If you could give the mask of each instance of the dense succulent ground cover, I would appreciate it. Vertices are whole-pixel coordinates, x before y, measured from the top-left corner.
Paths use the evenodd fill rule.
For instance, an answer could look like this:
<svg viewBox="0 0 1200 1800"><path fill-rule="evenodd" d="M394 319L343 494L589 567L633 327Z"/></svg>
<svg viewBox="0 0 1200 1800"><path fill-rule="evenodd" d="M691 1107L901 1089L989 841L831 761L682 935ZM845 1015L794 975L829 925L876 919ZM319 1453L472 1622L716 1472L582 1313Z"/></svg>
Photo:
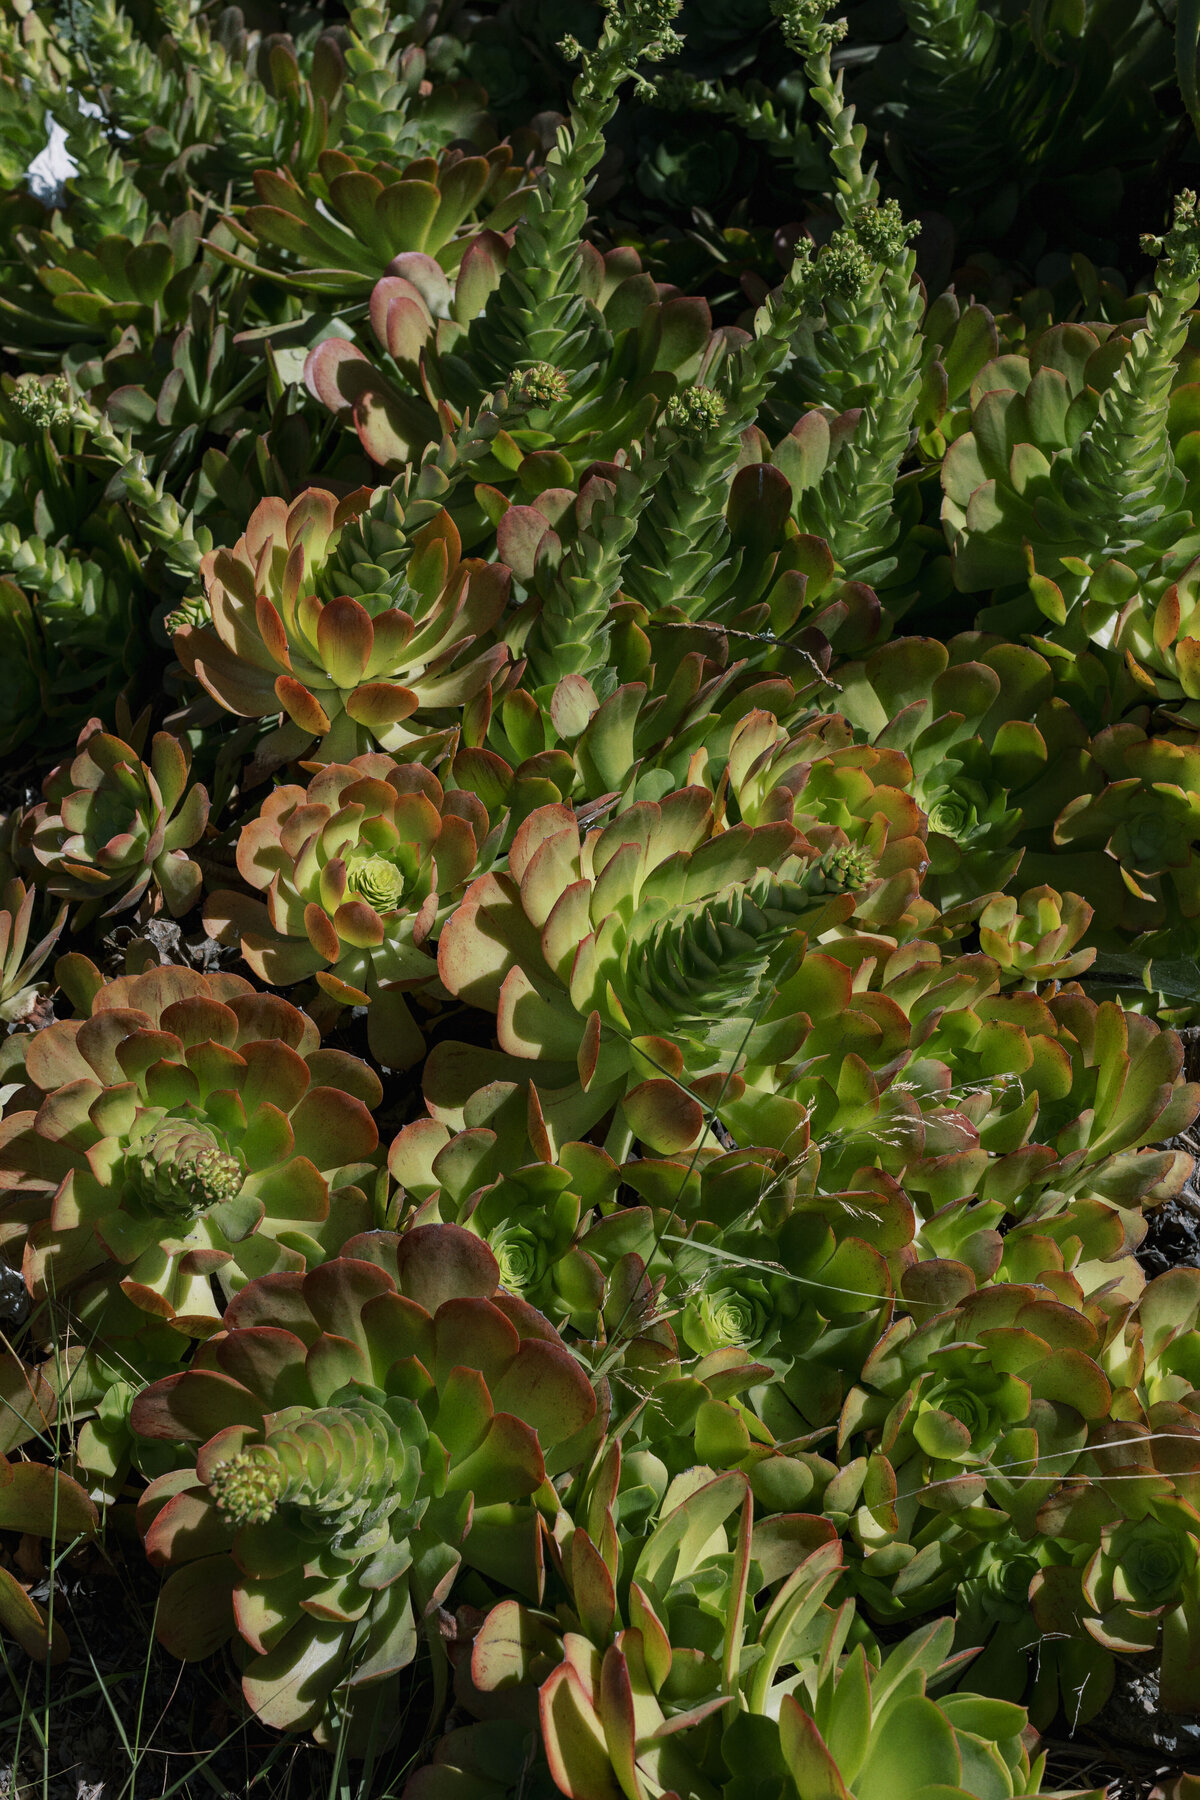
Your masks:
<svg viewBox="0 0 1200 1800"><path fill-rule="evenodd" d="M1200 1290L1187 1051L1200 1028L1200 267L1198 6L1126 0L626 0L214 5L205 0L2 0L0 19L0 1642L9 1687L8 1792L371 1795L436 1800L980 1800L1069 1792L1190 1798L1200 1699ZM1128 1736L1131 1693L1159 1709L1158 1735ZM103 1752L76 1748L83 1709L110 1722Z"/></svg>

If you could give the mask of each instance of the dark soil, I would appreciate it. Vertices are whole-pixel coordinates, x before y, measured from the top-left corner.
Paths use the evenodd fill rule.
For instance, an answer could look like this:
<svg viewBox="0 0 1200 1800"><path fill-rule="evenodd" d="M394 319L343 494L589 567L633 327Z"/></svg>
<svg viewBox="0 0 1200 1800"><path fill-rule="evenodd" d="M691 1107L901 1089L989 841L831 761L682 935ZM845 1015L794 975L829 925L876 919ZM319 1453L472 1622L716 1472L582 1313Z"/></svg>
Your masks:
<svg viewBox="0 0 1200 1800"><path fill-rule="evenodd" d="M1108 1788L1108 1800L1146 1800L1152 1792L1181 1772L1200 1773L1200 1720L1161 1712L1157 1673L1118 1663L1114 1693L1098 1717L1068 1738L1049 1737L1046 1786L1070 1789Z"/></svg>
<svg viewBox="0 0 1200 1800"><path fill-rule="evenodd" d="M1137 1252L1137 1259L1149 1280L1175 1267L1200 1267L1200 1126L1193 1127L1159 1147L1181 1151L1197 1159L1197 1167L1178 1196L1146 1213L1148 1232Z"/></svg>

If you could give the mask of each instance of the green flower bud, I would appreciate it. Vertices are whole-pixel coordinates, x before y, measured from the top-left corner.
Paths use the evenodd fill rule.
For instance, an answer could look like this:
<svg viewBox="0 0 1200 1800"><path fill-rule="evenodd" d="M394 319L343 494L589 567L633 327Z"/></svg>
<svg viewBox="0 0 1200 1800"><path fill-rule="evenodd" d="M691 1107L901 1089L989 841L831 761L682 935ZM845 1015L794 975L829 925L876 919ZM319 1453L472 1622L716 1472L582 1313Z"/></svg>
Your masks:
<svg viewBox="0 0 1200 1800"><path fill-rule="evenodd" d="M352 868L349 873L349 887L378 912L394 911L403 901L407 882L402 871L393 863L381 856L371 856Z"/></svg>
<svg viewBox="0 0 1200 1800"><path fill-rule="evenodd" d="M874 864L868 853L859 846L843 845L824 852L805 872L804 887L807 892L846 891L863 888L872 878Z"/></svg>
<svg viewBox="0 0 1200 1800"><path fill-rule="evenodd" d="M172 635L187 626L199 629L211 624L211 614L206 596L200 592L186 597L171 613L167 615L164 622L167 630Z"/></svg>
<svg viewBox="0 0 1200 1800"><path fill-rule="evenodd" d="M1186 1532L1150 1517L1125 1522L1112 1534L1104 1559L1114 1564L1114 1589L1136 1608L1157 1608L1169 1604L1175 1597L1181 1584L1197 1564L1197 1548Z"/></svg>
<svg viewBox="0 0 1200 1800"><path fill-rule="evenodd" d="M844 19L825 24L825 16L839 0L771 0L771 10L779 18L785 43L798 55L808 58L824 53L844 37L848 28Z"/></svg>
<svg viewBox="0 0 1200 1800"><path fill-rule="evenodd" d="M272 1518L286 1484L286 1477L268 1446L255 1451L243 1452L216 1467L209 1484L220 1510L230 1522L240 1525L251 1523L265 1523Z"/></svg>
<svg viewBox="0 0 1200 1800"><path fill-rule="evenodd" d="M128 1172L144 1204L151 1210L186 1221L196 1217L218 1204L235 1198L244 1183L244 1171L240 1159L224 1148L207 1128L181 1121L169 1121L151 1132L148 1137L131 1151Z"/></svg>
<svg viewBox="0 0 1200 1800"><path fill-rule="evenodd" d="M881 264L893 261L903 252L909 241L919 233L920 225L917 221L905 222L897 200L889 200L878 206L864 206L858 210L854 220L855 235L868 254Z"/></svg>
<svg viewBox="0 0 1200 1800"><path fill-rule="evenodd" d="M61 372L44 381L30 372L19 377L11 396L11 401L19 415L35 427L43 428L68 421L73 411L69 381Z"/></svg>
<svg viewBox="0 0 1200 1800"><path fill-rule="evenodd" d="M750 1279L743 1283L712 1288L686 1309L683 1327L684 1338L701 1355L723 1347L759 1345L772 1326L773 1311L769 1294L761 1280Z"/></svg>
<svg viewBox="0 0 1200 1800"><path fill-rule="evenodd" d="M543 1274L545 1265L544 1246L533 1232L526 1227L516 1226L501 1230L489 1239L489 1245L498 1264L501 1284L511 1292L520 1293L536 1284Z"/></svg>
<svg viewBox="0 0 1200 1800"><path fill-rule="evenodd" d="M319 1408L271 1431L267 1439L215 1467L209 1486L221 1511L234 1523L266 1523L282 1504L293 1514L293 1522L338 1536L367 1529L413 1505L420 1471L419 1443L412 1444L387 1408L359 1394L345 1404ZM391 1406L419 1420L420 1416L410 1402L394 1401Z"/></svg>
<svg viewBox="0 0 1200 1800"><path fill-rule="evenodd" d="M516 379L517 387L517 396L531 406L547 408L564 403L569 397L569 383L566 375L553 364L542 362L518 372Z"/></svg>
<svg viewBox="0 0 1200 1800"><path fill-rule="evenodd" d="M684 436L700 440L714 427L726 411L726 403L723 397L711 389L700 385L693 385L684 388L670 399L665 410L665 422Z"/></svg>
<svg viewBox="0 0 1200 1800"><path fill-rule="evenodd" d="M1143 236L1141 244L1145 253L1165 259L1159 278L1171 283L1187 284L1195 280L1200 273L1200 203L1194 190L1183 190L1176 200L1172 224L1164 236Z"/></svg>
<svg viewBox="0 0 1200 1800"><path fill-rule="evenodd" d="M816 276L821 294L851 301L859 297L874 273L875 263L855 234L848 230L840 230L820 252L815 267Z"/></svg>
<svg viewBox="0 0 1200 1800"><path fill-rule="evenodd" d="M977 782L964 779L931 795L927 810L929 833L950 838L960 846L981 842L993 833L993 829L1009 823L1003 795L990 795L985 787Z"/></svg>

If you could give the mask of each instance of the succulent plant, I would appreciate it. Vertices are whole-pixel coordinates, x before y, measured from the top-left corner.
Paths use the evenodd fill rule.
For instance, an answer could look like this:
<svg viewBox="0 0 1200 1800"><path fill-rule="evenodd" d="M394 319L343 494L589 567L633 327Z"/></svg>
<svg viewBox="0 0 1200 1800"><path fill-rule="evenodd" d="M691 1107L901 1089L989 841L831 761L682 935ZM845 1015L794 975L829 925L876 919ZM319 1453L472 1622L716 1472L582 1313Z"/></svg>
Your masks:
<svg viewBox="0 0 1200 1800"><path fill-rule="evenodd" d="M1003 356L980 372L972 389L973 429L950 448L943 468L944 520L953 550L956 583L967 590L994 586L1014 596L982 618L1012 632L1025 617L1036 630L1048 619L1051 639L1077 651L1090 641L1108 649L1121 631L1133 642L1146 633L1160 593L1196 552L1190 435L1188 318L1196 296L1198 219L1195 195L1183 193L1165 236L1146 244L1158 257L1157 280L1141 330L1056 324L1039 335L1028 356ZM1135 628L1129 604L1145 585L1143 621ZM1173 403L1172 390L1179 383L1184 398Z"/></svg>
<svg viewBox="0 0 1200 1800"><path fill-rule="evenodd" d="M636 1769L637 1791L722 1792L722 1693L759 1724L789 1686L781 1662L801 1662L820 1642L833 1613L821 1604L838 1578L838 1546L825 1522L800 1514L758 1518L746 1474L693 1468L670 1483L644 1453L625 1454L614 1441L596 1464L580 1504L587 1523L564 1532L563 1576L571 1602L556 1615L511 1599L483 1617L467 1658L459 1662L456 1692L466 1708L484 1717L527 1716L536 1692L543 1750L551 1773L563 1793L585 1796L611 1791L617 1768ZM642 1526L631 1554L628 1586L617 1587L618 1523L626 1531ZM628 1698L637 1695L637 1714L612 1704L612 1684ZM719 1585L728 1570L735 1586L722 1597ZM428 1788L434 1795L446 1791L431 1771Z"/></svg>
<svg viewBox="0 0 1200 1800"><path fill-rule="evenodd" d="M1200 875L1191 853L1196 831L1197 781L1200 776L1196 747L1189 734L1175 732L1158 739L1130 721L1097 732L1091 747L1092 760L1107 780L1097 793L1079 795L1065 806L1054 826L1054 844L1077 854L1093 878L1088 887L1103 904L1109 945L1119 942L1112 927L1122 928L1121 938L1155 947L1190 951L1195 941L1194 919L1200 912Z"/></svg>
<svg viewBox="0 0 1200 1800"><path fill-rule="evenodd" d="M1029 1530L1037 1494L1052 1486L1087 1442L1087 1419L1106 1418L1112 1390L1097 1364L1077 1350L1056 1349L1036 1333L1036 1310L1027 1312L1025 1354L1014 1371L996 1365L990 1339L974 1341L970 1322L993 1301L994 1329L1009 1330L1030 1296L998 1286L985 1291L968 1310L922 1324L923 1338L894 1326L864 1365L865 1388L850 1392L841 1423L843 1474L825 1493L824 1504L859 1547L854 1583L871 1610L884 1617L923 1614L946 1602L979 1544L1009 1529L1009 1512L1018 1530ZM1007 1485L1005 1471L1019 1457L1023 1469L1048 1471L1044 1482ZM883 1378L891 1405L877 1394L864 1398Z"/></svg>
<svg viewBox="0 0 1200 1800"><path fill-rule="evenodd" d="M1136 1432L1112 1459L1098 1458L1104 1472L1126 1480L1069 1482L1042 1509L1038 1520L1052 1550L1030 1584L1034 1617L1039 1630L1077 1641L1090 1656L1092 1677L1080 1698L1085 1717L1095 1713L1112 1687L1115 1656L1157 1653L1160 1657L1160 1700L1167 1712L1191 1711L1200 1645L1197 1570L1200 1553L1200 1514L1176 1489L1179 1484L1158 1475L1148 1455L1139 1455ZM1195 1431L1192 1427L1192 1464L1195 1468Z"/></svg>
<svg viewBox="0 0 1200 1800"><path fill-rule="evenodd" d="M1095 910L1078 894L1061 895L1051 887L1028 888L1018 897L1003 895L990 900L979 916L980 948L1006 972L1019 978L1020 988L1032 990L1043 980L1067 980L1087 970L1095 959L1095 948L1075 948L1091 924Z"/></svg>
<svg viewBox="0 0 1200 1800"><path fill-rule="evenodd" d="M953 1628L948 1620L914 1633L882 1657L848 1607L824 1604L839 1575L838 1548L814 1518L795 1513L757 1518L746 1476L698 1469L676 1479L661 1502L654 1528L637 1548L624 1609L612 1579L612 1527L621 1472L607 1458L588 1513L597 1537L577 1526L564 1562L576 1610L564 1635L560 1622L509 1602L485 1619L472 1648L465 1698L491 1704L536 1683L542 1739L549 1769L561 1791L577 1800L593 1800L616 1791L702 1793L742 1800L766 1783L805 1791L819 1781L838 1796L923 1792L933 1776L956 1794L1028 1794L1040 1789L1042 1762L1031 1766L1021 1735L1026 1718L1022 1708L960 1692L935 1702L925 1692L948 1657ZM435 1764L416 1791L436 1798L453 1793Z"/></svg>
<svg viewBox="0 0 1200 1800"><path fill-rule="evenodd" d="M539 355L535 344L513 350L514 362L475 365L469 357L471 325L501 281L510 252L505 238L486 232L472 242L452 279L430 255L410 251L372 289L368 318L371 334L360 341L329 337L312 349L305 365L305 383L312 396L354 429L371 460L395 471L440 437L439 406L449 406L457 417L476 413L502 389L509 395L502 431L480 463L478 477L493 508L501 497L533 498L547 486L576 485L590 465L625 451L679 386L711 376L726 349L704 300L689 296L661 297L632 249L601 253L580 245L579 300L598 314L600 360L576 370Z"/></svg>
<svg viewBox="0 0 1200 1800"><path fill-rule="evenodd" d="M275 278L292 288L364 299L382 276L404 276L408 258L420 258L452 276L478 232L505 232L519 215L529 181L526 164L536 142L530 132L521 161L510 144L497 144L485 155L466 155L459 147L398 167L338 150L323 150L302 183L290 168L258 169L253 176L258 201L231 224L239 242L256 251L256 267L276 268Z"/></svg>
<svg viewBox="0 0 1200 1800"><path fill-rule="evenodd" d="M252 200L254 171L286 167L311 174L324 150L338 145L351 156L402 162L478 129L484 96L468 82L449 82L462 48L416 7L389 10L373 0L352 6L340 30L324 29L319 21L292 20L292 32L249 29L240 11L210 21L164 0L161 22L173 41L170 59L160 58L133 18L111 0L101 0L89 16L90 79L102 82L105 99L123 128L135 137L147 185L170 177L180 165L221 199Z"/></svg>
<svg viewBox="0 0 1200 1800"><path fill-rule="evenodd" d="M838 708L875 748L901 751L913 772L907 788L927 815L931 867L922 884L925 895L943 906L1007 885L1021 860L1019 847L1041 827L1044 842L1057 815L1094 777L1084 753L1088 735L1082 723L1055 694L1052 666L1034 650L984 634L961 633L944 645L932 639L897 639L839 672Z"/></svg>
<svg viewBox="0 0 1200 1800"><path fill-rule="evenodd" d="M87 464L91 423L80 421L73 387L59 374L44 380L32 374L16 382L6 375L0 385L3 446L0 450L0 630L5 652L5 715L0 741L12 750L26 740L59 754L98 712L111 722L123 696L133 692L144 671L148 645L133 623L152 605L147 577L134 552L129 518Z"/></svg>
<svg viewBox="0 0 1200 1800"><path fill-rule="evenodd" d="M594 1336L605 1295L604 1273L587 1242L595 1208L613 1200L620 1178L619 1167L592 1144L564 1144L553 1162L538 1160L527 1141L527 1122L505 1119L502 1108L489 1124L455 1134L434 1118L422 1117L401 1130L389 1149L388 1168L398 1185L401 1223L454 1222L483 1239L496 1259L502 1287L538 1308L559 1325L565 1321Z"/></svg>
<svg viewBox="0 0 1200 1800"><path fill-rule="evenodd" d="M740 827L713 836L710 798L703 789L691 788L626 809L584 837L570 807L539 807L521 826L510 846L507 875L484 875L472 884L439 938L438 971L449 992L497 1012L498 1045L507 1058L541 1065L547 1111L560 1133L577 1138L618 1101L621 1111L613 1142L640 1137L654 1150L672 1150L691 1143L705 1130L704 1098L724 1091L734 1061L754 1054L752 1041L773 960L786 956L795 932L825 928L854 909L850 891L869 881L869 867L860 852L838 849L816 857L791 825Z"/></svg>
<svg viewBox="0 0 1200 1800"><path fill-rule="evenodd" d="M446 1733L435 1743L430 1761L413 1772L403 1790L404 1800L450 1800L458 1793L477 1795L482 1800L508 1800L519 1792L530 1800L556 1800L562 1791L554 1782L541 1759L533 1760L530 1755L537 1736L523 1720L501 1717L484 1723L464 1725ZM1176 1800L1191 1800L1186 1794L1180 1794Z"/></svg>
<svg viewBox="0 0 1200 1800"><path fill-rule="evenodd" d="M176 918L186 913L200 896L201 868L186 855L202 836L208 819L208 795L202 786L187 787L190 761L185 745L165 731L154 734L149 765L141 760L137 747L145 738L145 719L128 729L133 745L106 731L96 718L83 728L73 760L54 769L43 782L44 800L26 814L20 829L21 852L37 885L76 904L76 923L141 906L148 913L164 909Z"/></svg>
<svg viewBox="0 0 1200 1800"><path fill-rule="evenodd" d="M705 1369L751 1362L754 1370L738 1421L706 1408L713 1435L700 1452L706 1461L739 1461L761 1421L780 1443L800 1439L813 1429L834 1422L915 1261L916 1214L897 1182L877 1169L860 1167L842 1192L828 1192L821 1150L794 1131L785 1151L730 1149L705 1156L641 1157L622 1168L622 1179L642 1203L643 1213L609 1211L581 1244L607 1271L614 1246L637 1251L656 1287L658 1312L678 1336L685 1382ZM673 1408L664 1391L661 1401L668 1417ZM690 1415L679 1401L680 1424Z"/></svg>
<svg viewBox="0 0 1200 1800"><path fill-rule="evenodd" d="M28 947L37 889L27 888L20 880L14 879L5 883L0 895L3 905L0 909L0 1023L9 1026L23 1022L47 988L35 978L48 959L62 930L67 911L66 905L60 907L49 929L33 948Z"/></svg>
<svg viewBox="0 0 1200 1800"><path fill-rule="evenodd" d="M487 866L497 854L503 827L493 827L481 799L460 788L446 792L428 769L377 754L325 765L306 787L278 786L240 834L237 867L249 887L267 892L266 904L229 890L217 891L205 904L206 927L224 942L240 942L243 956L260 979L282 987L314 975L321 992L336 1004L369 1005L368 1026L371 1048L385 1063L403 1067L420 1058L424 1042L403 993L436 983L436 964L425 948L478 866Z"/></svg>
<svg viewBox="0 0 1200 1800"><path fill-rule="evenodd" d="M1166 554L1152 574L1136 582L1117 617L1113 636L1139 693L1159 700L1167 717L1175 724L1194 727L1196 721L1196 613L1197 579L1200 574L1197 559Z"/></svg>
<svg viewBox="0 0 1200 1800"><path fill-rule="evenodd" d="M903 37L890 46L863 99L878 127L895 135L895 169L909 194L946 212L969 242L1034 257L1062 243L1109 243L1125 179L1137 182L1159 153L1166 120L1159 101L1171 79L1171 37L1151 7L1101 4L1084 14L1056 12L1045 21L1007 17L974 0L905 0ZM1001 159L998 179L991 152Z"/></svg>
<svg viewBox="0 0 1200 1800"><path fill-rule="evenodd" d="M228 1295L266 1271L295 1271L322 1260L373 1220L368 1191L374 1175L378 1134L370 1113L382 1093L374 1072L343 1052L321 1049L316 1028L303 1013L235 975L206 976L169 966L104 984L96 976L89 1017L52 1024L28 1040L25 1087L0 1127L0 1180L8 1196L0 1227L8 1260L24 1260L25 1281L34 1297L59 1296L106 1330L121 1295L142 1313L173 1326L181 1355L188 1339L217 1330L220 1314L211 1279Z"/></svg>
<svg viewBox="0 0 1200 1800"><path fill-rule="evenodd" d="M186 1659L203 1656L236 1634L242 1641L242 1689L259 1719L280 1729L309 1728L331 1743L354 1714L387 1737L396 1725L395 1676L412 1663L432 1610L447 1597L463 1562L536 1601L541 1591L543 1532L560 1510L552 1477L586 1454L597 1402L588 1379L540 1313L498 1290L498 1266L484 1243L451 1224L349 1238L341 1257L304 1276L268 1277L250 1284L228 1307L224 1334L189 1370L147 1389L133 1405L133 1427L142 1438L179 1445L181 1466L152 1483L139 1507L148 1553L169 1574L158 1608L158 1631L167 1647Z"/></svg>
<svg viewBox="0 0 1200 1800"><path fill-rule="evenodd" d="M1012 1702L1029 1692L1031 1672L1039 1690L1049 1685L1057 1702L1057 1682L1044 1683L1035 1664L1047 1651L1031 1613L1030 1590L1042 1567L1055 1558L1051 1539L1027 1539L1014 1531L981 1543L967 1561L965 1574L956 1587L955 1649L971 1648L977 1652L970 1665L971 1685L981 1692ZM1091 1679L1082 1683L1089 1704L1093 1699ZM1037 1713L1037 1695L1030 1712Z"/></svg>
<svg viewBox="0 0 1200 1800"><path fill-rule="evenodd" d="M74 1542L94 1536L98 1527L98 1511L82 1487L68 1475L39 1461L13 1461L0 1456L0 1530L46 1539L69 1550ZM57 1664L69 1657L71 1647L59 1616L55 1619L53 1601L48 1608L35 1599L8 1566L0 1567L0 1631L12 1639L34 1660Z"/></svg>
<svg viewBox="0 0 1200 1800"><path fill-rule="evenodd" d="M880 963L880 939L851 934L807 954L798 969L783 978L762 1017L765 1040L787 1047L771 1090L756 1079L744 1092L730 1086L720 1102L721 1119L739 1141L818 1144L825 1183L850 1188L855 1169L873 1163L903 1183L923 1213L969 1193L999 1197L1022 1217L1043 1193L1051 1213L1074 1196L1127 1198L1173 1185L1185 1172L1172 1151L1128 1153L1155 1140L1154 1120L1191 1117L1196 1089L1176 1085L1182 1048L1170 1032L1147 1033L1117 1006L1111 1012L1069 987L1053 998L998 994L999 968L986 958L942 953L926 939L901 944ZM1120 1094L1114 1109L1101 1096Z"/></svg>
<svg viewBox="0 0 1200 1800"><path fill-rule="evenodd" d="M216 259L201 254L202 216L194 210L182 211L168 223L150 221L139 207L142 216L113 221L106 233L95 232L90 242L72 242L72 233L56 220L58 228L17 234L17 277L0 303L6 338L31 346L51 345L102 353L113 345L112 333L141 334L153 338L157 330L179 328L186 319L190 295L211 281Z"/></svg>
<svg viewBox="0 0 1200 1800"><path fill-rule="evenodd" d="M39 1661L64 1654L58 1609L31 1580L39 1532L64 1552L137 1504L168 1652L234 1664L255 1723L318 1742L424 1800L1024 1800L1043 1785L1031 1727L1097 1716L1120 1662L1156 1671L1165 1708L1192 1704L1200 1675L1200 1271L1160 1267L1188 1181L1200 1088L1167 1021L1199 1015L1200 669L1200 202L1184 193L1143 270L1109 268L1107 234L1166 215L1169 33L1139 5L911 0L843 53L834 0L504 0L490 8L394 0L284 9L0 6L0 234L0 750L8 751L0 860L0 1310L13 1328L0 1368L0 1626ZM1077 182L1081 146L1138 173L1125 204ZM1180 91L1196 115L1200 0L1180 0ZM1070 266L1018 203L1036 191L1078 225ZM75 166L54 191L24 173L49 128ZM980 135L1002 102L1006 167ZM39 982L73 908L69 953ZM726 207L748 168L770 176Z"/></svg>
<svg viewBox="0 0 1200 1800"><path fill-rule="evenodd" d="M950 1650L953 1626L942 1620L903 1639L875 1664L860 1647L840 1666L829 1664L807 1678L812 1712L805 1705L808 1694L787 1697L780 1714L779 1737L782 1759L798 1786L816 1778L838 1783L834 1790L862 1800L875 1793L918 1794L937 1778L958 1795L1026 1795L1041 1792L1046 1755L1031 1760L1025 1740L1026 1716L1023 1708L962 1690L932 1699L927 1686L938 1678Z"/></svg>
<svg viewBox="0 0 1200 1800"><path fill-rule="evenodd" d="M431 736L427 717L458 708L481 691L506 659L504 647L486 642L506 600L507 571L500 566L461 560L458 531L443 512L409 536L396 497L382 489L369 506L362 492L340 502L324 490L310 489L292 503L262 501L234 550L218 550L206 562L211 627L184 626L174 634L176 649L185 667L221 706L246 718L267 719L284 715L288 750L298 750L318 738L321 760L343 760L367 749L410 750Z"/></svg>
<svg viewBox="0 0 1200 1800"><path fill-rule="evenodd" d="M46 677L44 653L40 642L35 612L26 593L14 580L0 576L0 649L3 653L0 693L3 700L3 716L7 722L0 734L0 742L6 754L30 734L42 701Z"/></svg>

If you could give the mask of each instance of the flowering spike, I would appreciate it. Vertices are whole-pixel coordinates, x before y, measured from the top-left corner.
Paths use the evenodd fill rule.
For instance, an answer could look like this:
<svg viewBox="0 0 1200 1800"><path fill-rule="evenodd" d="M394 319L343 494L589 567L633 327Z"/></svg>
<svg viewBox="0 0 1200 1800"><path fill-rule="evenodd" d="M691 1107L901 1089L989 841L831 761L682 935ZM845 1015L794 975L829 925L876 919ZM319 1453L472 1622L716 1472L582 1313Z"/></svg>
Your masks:
<svg viewBox="0 0 1200 1800"><path fill-rule="evenodd" d="M69 381L64 374L59 373L44 380L35 374L22 374L17 380L11 394L12 403L23 418L36 427L43 428L66 422L72 415L72 399Z"/></svg>
<svg viewBox="0 0 1200 1800"><path fill-rule="evenodd" d="M153 1211L189 1220L221 1203L235 1198L243 1186L245 1171L241 1159L222 1146L213 1130L185 1121L174 1121L161 1125L129 1153L129 1174L144 1204Z"/></svg>
<svg viewBox="0 0 1200 1800"><path fill-rule="evenodd" d="M716 426L727 410L727 403L721 395L712 389L701 385L692 385L683 389L669 400L665 412L666 423L685 437L701 439Z"/></svg>
<svg viewBox="0 0 1200 1800"><path fill-rule="evenodd" d="M1200 203L1194 190L1183 190L1176 199L1171 226L1163 236L1144 235L1141 247L1160 261L1158 276L1160 284L1188 285L1200 278Z"/></svg>
<svg viewBox="0 0 1200 1800"><path fill-rule="evenodd" d="M519 372L515 378L514 398L534 407L546 408L564 403L569 397L570 392L568 379L562 370L547 362L538 362Z"/></svg>
<svg viewBox="0 0 1200 1800"><path fill-rule="evenodd" d="M257 1451L243 1452L216 1467L209 1484L221 1513L234 1524L265 1523L273 1516L286 1484L284 1472L265 1446Z"/></svg>
<svg viewBox="0 0 1200 1800"><path fill-rule="evenodd" d="M840 0L771 0L771 10L779 20L783 37L789 48L806 59L824 55L845 37L848 28L845 20L826 21L826 16Z"/></svg>

